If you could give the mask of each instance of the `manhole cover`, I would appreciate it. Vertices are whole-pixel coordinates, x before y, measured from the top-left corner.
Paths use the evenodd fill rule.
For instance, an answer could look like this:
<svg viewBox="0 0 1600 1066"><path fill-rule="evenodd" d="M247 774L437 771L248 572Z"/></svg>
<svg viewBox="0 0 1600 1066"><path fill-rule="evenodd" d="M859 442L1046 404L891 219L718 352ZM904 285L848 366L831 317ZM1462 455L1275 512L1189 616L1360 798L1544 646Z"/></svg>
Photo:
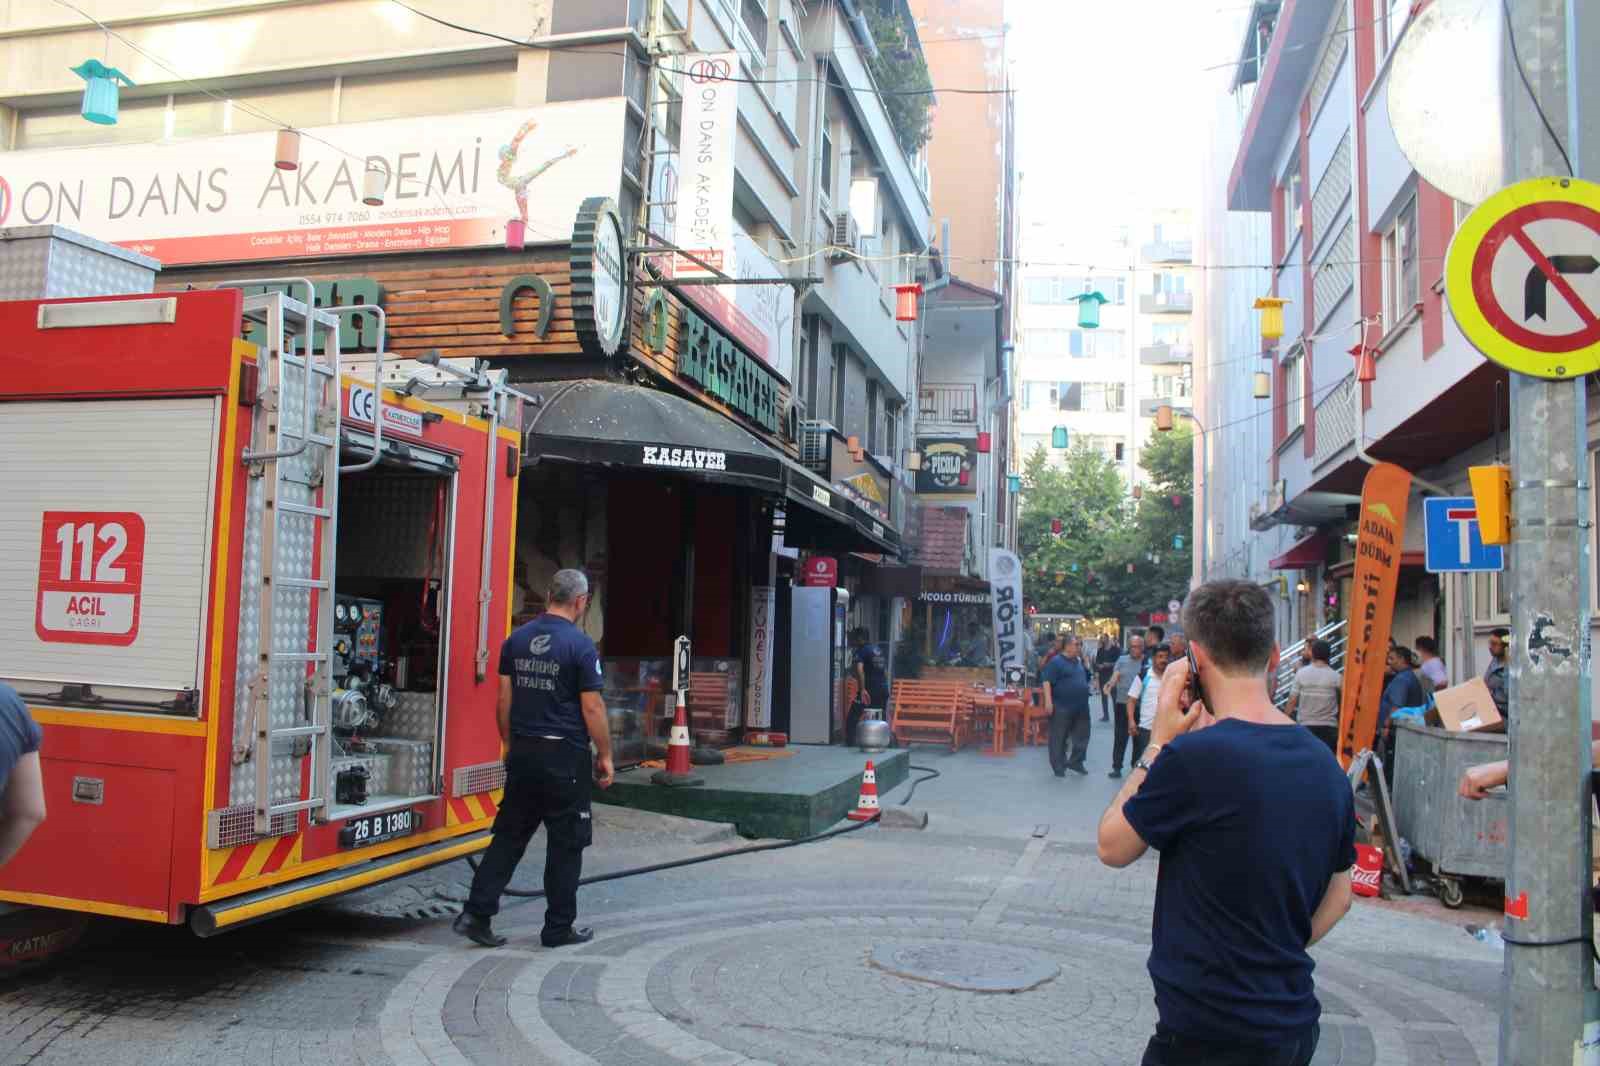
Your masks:
<svg viewBox="0 0 1600 1066"><path fill-rule="evenodd" d="M873 967L900 977L956 989L985 993L1015 993L1032 989L1060 975L1060 966L1050 959L1028 951L1003 946L974 944L969 942L893 942L875 946L869 960Z"/></svg>

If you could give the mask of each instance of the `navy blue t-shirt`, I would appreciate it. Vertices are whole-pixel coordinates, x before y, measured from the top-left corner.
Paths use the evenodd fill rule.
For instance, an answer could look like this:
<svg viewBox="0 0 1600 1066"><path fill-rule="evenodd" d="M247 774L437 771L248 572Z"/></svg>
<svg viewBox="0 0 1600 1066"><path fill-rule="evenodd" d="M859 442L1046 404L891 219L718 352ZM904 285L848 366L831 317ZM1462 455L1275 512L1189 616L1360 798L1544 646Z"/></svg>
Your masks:
<svg viewBox="0 0 1600 1066"><path fill-rule="evenodd" d="M603 689L603 674L594 642L572 622L548 612L515 629L502 646L499 673L512 678L511 736L516 737L559 737L587 747L590 738L581 713L580 694Z"/></svg>
<svg viewBox="0 0 1600 1066"><path fill-rule="evenodd" d="M1314 914L1333 875L1354 866L1354 806L1350 785L1326 746L1307 729L1224 719L1209 728L1176 738L1157 755L1143 785L1122 809L1131 826L1160 856L1149 963L1160 1021L1177 1033L1197 1039L1266 1043L1288 1038L1310 1028L1321 1016L1312 981L1313 962L1306 949Z"/></svg>
<svg viewBox="0 0 1600 1066"><path fill-rule="evenodd" d="M12 768L21 757L39 751L42 743L42 730L32 718L20 696L8 686L0 683L0 796L5 791Z"/></svg>
<svg viewBox="0 0 1600 1066"><path fill-rule="evenodd" d="M1053 710L1088 712L1090 677L1089 672L1082 659L1068 659L1065 654L1053 656L1040 672L1040 680L1048 684L1051 690Z"/></svg>
<svg viewBox="0 0 1600 1066"><path fill-rule="evenodd" d="M859 647L853 655L852 666L862 665L865 679L866 694L881 702L887 695L888 686L885 655L880 645L869 643Z"/></svg>

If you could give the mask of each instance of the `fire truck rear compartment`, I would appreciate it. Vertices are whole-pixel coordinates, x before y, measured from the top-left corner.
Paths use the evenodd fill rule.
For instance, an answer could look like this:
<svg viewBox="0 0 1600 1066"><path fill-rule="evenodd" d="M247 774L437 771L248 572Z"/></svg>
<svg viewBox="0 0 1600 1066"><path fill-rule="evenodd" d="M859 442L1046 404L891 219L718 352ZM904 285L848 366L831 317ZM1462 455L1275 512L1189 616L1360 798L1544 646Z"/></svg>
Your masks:
<svg viewBox="0 0 1600 1066"><path fill-rule="evenodd" d="M447 646L449 564L454 513L454 475L416 469L387 461L371 470L342 477L339 495L333 650L334 695L329 818L335 820L436 795L441 774L442 702L447 664L440 651Z"/></svg>

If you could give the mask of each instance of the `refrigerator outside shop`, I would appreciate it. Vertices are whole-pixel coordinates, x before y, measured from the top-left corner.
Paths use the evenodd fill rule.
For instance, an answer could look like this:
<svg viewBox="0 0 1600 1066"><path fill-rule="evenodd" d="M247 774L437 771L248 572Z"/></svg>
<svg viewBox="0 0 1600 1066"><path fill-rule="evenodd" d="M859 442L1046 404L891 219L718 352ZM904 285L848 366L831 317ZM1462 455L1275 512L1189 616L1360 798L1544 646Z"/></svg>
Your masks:
<svg viewBox="0 0 1600 1066"><path fill-rule="evenodd" d="M774 700L774 728L788 732L791 743L829 744L835 734L843 731L845 712L844 687L848 672L850 653L847 638L849 593L845 588L795 586L791 588L780 587L780 600L788 593L788 639L781 642L774 675L776 693L787 697L787 701Z"/></svg>

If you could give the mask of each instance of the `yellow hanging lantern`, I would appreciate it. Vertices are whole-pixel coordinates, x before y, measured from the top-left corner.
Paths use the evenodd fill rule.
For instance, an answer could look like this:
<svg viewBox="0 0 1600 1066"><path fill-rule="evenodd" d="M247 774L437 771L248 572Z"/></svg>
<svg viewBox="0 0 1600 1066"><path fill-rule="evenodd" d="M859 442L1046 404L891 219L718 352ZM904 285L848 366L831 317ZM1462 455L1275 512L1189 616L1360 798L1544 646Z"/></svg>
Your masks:
<svg viewBox="0 0 1600 1066"><path fill-rule="evenodd" d="M1261 336L1266 340L1274 340L1282 337L1284 332L1283 306L1291 301L1285 298L1270 296L1264 296L1256 299L1253 305L1254 309L1262 312L1261 327Z"/></svg>

